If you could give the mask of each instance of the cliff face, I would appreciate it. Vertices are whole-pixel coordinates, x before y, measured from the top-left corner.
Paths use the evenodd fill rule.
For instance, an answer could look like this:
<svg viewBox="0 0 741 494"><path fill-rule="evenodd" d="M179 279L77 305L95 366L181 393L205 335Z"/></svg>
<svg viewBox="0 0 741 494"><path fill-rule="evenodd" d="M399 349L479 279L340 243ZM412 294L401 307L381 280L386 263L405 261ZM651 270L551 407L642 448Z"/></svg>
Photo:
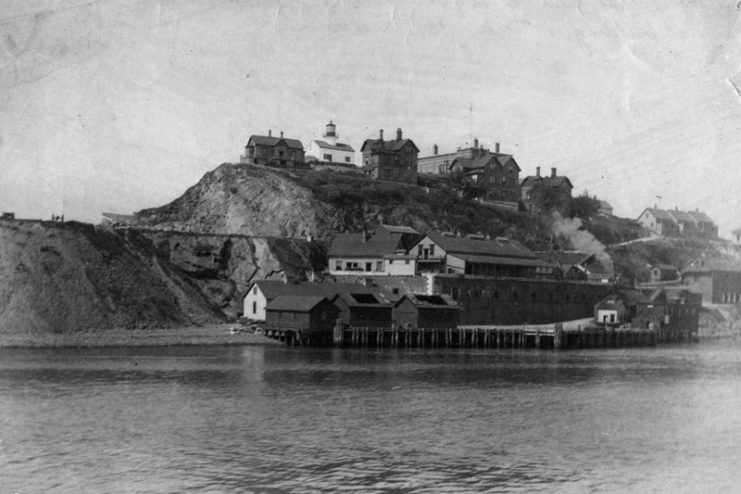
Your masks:
<svg viewBox="0 0 741 494"><path fill-rule="evenodd" d="M222 234L238 234L250 236L302 237L329 229L326 218L331 217L323 204L316 200L309 190L267 168L245 165L223 164L207 174L195 185L174 201L162 207L143 210L138 213L141 225L173 230Z"/></svg>
<svg viewBox="0 0 741 494"><path fill-rule="evenodd" d="M372 180L356 173L334 173L310 171L291 172L250 165L223 164L205 176L180 197L165 206L143 210L136 213L139 225L160 229L260 236L303 237L307 234L326 241L339 232L370 230L380 223L411 225L423 231L430 229L501 235L508 234L520 238L531 236L534 229L539 229L528 215L510 211L502 211L460 198L450 190L431 190L394 183Z"/></svg>
<svg viewBox="0 0 741 494"><path fill-rule="evenodd" d="M0 221L0 335L95 330L117 327L163 327L218 322L238 312L241 296L251 280L265 278L306 278L308 266L322 257L314 252L317 246L298 240L278 240L162 233L145 233L134 230L112 231L72 222L66 223Z"/></svg>
<svg viewBox="0 0 741 494"><path fill-rule="evenodd" d="M241 312L243 295L251 282L262 279L293 280L307 280L314 271L321 271L323 256L317 245L298 239L261 238L223 235L200 235L184 233L154 232L140 232L140 234L151 240L162 263L168 265L181 274L215 307L231 318Z"/></svg>

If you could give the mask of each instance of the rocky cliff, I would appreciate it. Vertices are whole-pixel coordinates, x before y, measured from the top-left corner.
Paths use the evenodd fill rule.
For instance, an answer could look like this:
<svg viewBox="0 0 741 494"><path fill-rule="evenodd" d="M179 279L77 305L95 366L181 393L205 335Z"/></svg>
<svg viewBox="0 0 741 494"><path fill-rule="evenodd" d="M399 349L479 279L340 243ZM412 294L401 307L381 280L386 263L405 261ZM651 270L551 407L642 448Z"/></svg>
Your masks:
<svg viewBox="0 0 741 494"><path fill-rule="evenodd" d="M285 171L258 166L225 163L207 174L180 197L165 206L143 210L136 213L140 226L164 229L261 236L303 237L307 235L327 241L340 232L370 230L380 223L403 224L413 226L423 231L429 229L498 235L510 235L532 241L547 239L548 233L539 233L548 226L534 222L530 216L516 211L503 211L474 201L464 200L449 190L434 190L369 179L356 172Z"/></svg>
<svg viewBox="0 0 741 494"><path fill-rule="evenodd" d="M238 234L250 236L304 237L310 234L324 233L331 227L326 220L331 217L325 205L315 199L311 191L271 169L257 166L224 164L205 174L199 182L174 201L162 207L143 210L137 213L140 225L175 230L219 234Z"/></svg>
<svg viewBox="0 0 741 494"><path fill-rule="evenodd" d="M217 236L105 229L73 222L68 223L0 221L0 334L64 332L121 327L164 327L218 322L238 313L240 297L251 280L265 278L305 278L313 263L319 270L322 256L316 252L317 247L301 240L253 239L237 236Z"/></svg>

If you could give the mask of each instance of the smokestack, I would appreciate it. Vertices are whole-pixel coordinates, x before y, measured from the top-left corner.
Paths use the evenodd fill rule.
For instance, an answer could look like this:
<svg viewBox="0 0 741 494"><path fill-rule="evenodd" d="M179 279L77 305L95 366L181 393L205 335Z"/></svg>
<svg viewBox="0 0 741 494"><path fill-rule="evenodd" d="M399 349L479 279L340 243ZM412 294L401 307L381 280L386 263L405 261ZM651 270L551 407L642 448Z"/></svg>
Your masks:
<svg viewBox="0 0 741 494"><path fill-rule="evenodd" d="M438 148L437 144L434 144L433 147L433 154L436 155L438 154Z"/></svg>
<svg viewBox="0 0 741 494"><path fill-rule="evenodd" d="M478 149L478 139L476 138L474 138L474 148L477 149Z"/></svg>
<svg viewBox="0 0 741 494"><path fill-rule="evenodd" d="M401 128L397 128L397 132L396 139L397 141L401 141L402 139L402 130Z"/></svg>
<svg viewBox="0 0 741 494"><path fill-rule="evenodd" d="M269 137L272 137L272 130L269 129L268 134Z"/></svg>
<svg viewBox="0 0 741 494"><path fill-rule="evenodd" d="M280 138L283 138L283 131L281 131L280 134Z"/></svg>
<svg viewBox="0 0 741 494"><path fill-rule="evenodd" d="M379 134L380 135L379 139L382 140L383 140L383 131L384 133L383 129L380 129Z"/></svg>
<svg viewBox="0 0 741 494"><path fill-rule="evenodd" d="M536 177L540 177L540 173L541 167L536 167Z"/></svg>
<svg viewBox="0 0 741 494"><path fill-rule="evenodd" d="M500 152L500 146L499 142L496 142L495 145L495 152L498 153Z"/></svg>
<svg viewBox="0 0 741 494"><path fill-rule="evenodd" d="M554 178L557 176L557 168L553 167L552 169L551 167L551 177Z"/></svg>

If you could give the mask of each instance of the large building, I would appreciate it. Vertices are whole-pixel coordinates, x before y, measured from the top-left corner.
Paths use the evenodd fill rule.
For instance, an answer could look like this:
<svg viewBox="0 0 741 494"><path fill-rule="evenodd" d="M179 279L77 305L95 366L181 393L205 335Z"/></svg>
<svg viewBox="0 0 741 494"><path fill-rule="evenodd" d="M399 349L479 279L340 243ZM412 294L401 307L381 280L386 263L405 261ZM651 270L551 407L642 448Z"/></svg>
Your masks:
<svg viewBox="0 0 741 494"><path fill-rule="evenodd" d="M355 150L348 144L338 142L339 135L337 133L335 124L331 121L326 126L325 132L322 140L312 140L306 148L306 160L319 163L330 164L337 164L350 165L355 163Z"/></svg>
<svg viewBox="0 0 741 494"><path fill-rule="evenodd" d="M240 163L290 168L304 166L304 151L302 143L298 139L283 138L283 132L280 133L280 137L273 137L270 129L267 136L255 135L251 136L245 148L245 155L240 156Z"/></svg>
<svg viewBox="0 0 741 494"><path fill-rule="evenodd" d="M683 285L694 291L702 293L702 303L725 304L736 304L741 303L741 266L733 264L700 260L689 265L681 274Z"/></svg>
<svg viewBox="0 0 741 494"><path fill-rule="evenodd" d="M557 168L551 168L551 172L550 176L541 176L540 167L536 167L536 176L529 176L523 179L521 183L521 199L523 203L528 211L537 212L547 210L567 204L572 196L573 186L567 176L557 176Z"/></svg>
<svg viewBox="0 0 741 494"><path fill-rule="evenodd" d="M512 155L501 153L497 142L494 152L479 145L478 139L474 139L474 147L460 148L454 153L438 154L437 144L433 148L433 155L419 158L418 163L418 173L435 176L448 176L459 173L484 189L484 198L498 201L517 202L520 197L520 185L519 174L521 169Z"/></svg>
<svg viewBox="0 0 741 494"><path fill-rule="evenodd" d="M505 238L487 239L486 237L473 235L466 237L459 237L449 234L429 233L410 249L410 254L415 255L418 272L514 277L533 278L552 277L554 273L554 265L540 259L531 251L517 241Z"/></svg>
<svg viewBox="0 0 741 494"><path fill-rule="evenodd" d="M692 211L683 211L676 208L673 210L665 210L654 207L645 209L638 218L637 220L652 236L668 236L677 237L677 236L713 239L718 237L718 227L706 214L698 210Z"/></svg>
<svg viewBox="0 0 741 494"><path fill-rule="evenodd" d="M366 139L361 149L363 157L363 170L370 178L412 184L417 185L417 162L419 150L412 140L402 138L402 129L397 129L396 140L383 140L383 129L380 129L379 139Z"/></svg>

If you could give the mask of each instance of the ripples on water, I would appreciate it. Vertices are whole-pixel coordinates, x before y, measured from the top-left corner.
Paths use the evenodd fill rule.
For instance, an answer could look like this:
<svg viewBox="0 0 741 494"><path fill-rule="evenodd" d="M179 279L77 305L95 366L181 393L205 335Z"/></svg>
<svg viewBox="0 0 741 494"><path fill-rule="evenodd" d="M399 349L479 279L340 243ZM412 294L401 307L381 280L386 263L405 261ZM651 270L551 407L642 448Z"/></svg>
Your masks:
<svg viewBox="0 0 741 494"><path fill-rule="evenodd" d="M83 350L0 350L0 492L434 492L733 491L741 477L735 470L741 459L741 346L700 345L667 348L571 352L527 351L400 351L312 350L269 347L134 348Z"/></svg>

